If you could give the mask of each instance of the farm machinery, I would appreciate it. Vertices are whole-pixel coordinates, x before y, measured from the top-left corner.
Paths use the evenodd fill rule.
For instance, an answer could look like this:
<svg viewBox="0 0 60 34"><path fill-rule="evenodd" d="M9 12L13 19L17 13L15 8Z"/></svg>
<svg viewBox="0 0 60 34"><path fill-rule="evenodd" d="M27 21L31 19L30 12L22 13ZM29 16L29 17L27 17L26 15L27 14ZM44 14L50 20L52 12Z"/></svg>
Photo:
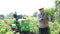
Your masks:
<svg viewBox="0 0 60 34"><path fill-rule="evenodd" d="M22 16L19 17L16 12L13 16L14 16L14 22L11 26L12 29L14 33L15 34L18 32L20 33L18 34L31 34L30 29L29 20L25 17L20 17Z"/></svg>

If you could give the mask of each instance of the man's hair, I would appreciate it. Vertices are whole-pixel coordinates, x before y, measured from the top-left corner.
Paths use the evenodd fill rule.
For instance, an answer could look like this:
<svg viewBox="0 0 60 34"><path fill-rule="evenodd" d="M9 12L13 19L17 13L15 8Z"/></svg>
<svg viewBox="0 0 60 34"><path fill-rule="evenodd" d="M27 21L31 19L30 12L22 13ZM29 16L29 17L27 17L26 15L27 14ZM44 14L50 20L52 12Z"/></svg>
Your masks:
<svg viewBox="0 0 60 34"><path fill-rule="evenodd" d="M43 10L45 8L41 8L38 10Z"/></svg>

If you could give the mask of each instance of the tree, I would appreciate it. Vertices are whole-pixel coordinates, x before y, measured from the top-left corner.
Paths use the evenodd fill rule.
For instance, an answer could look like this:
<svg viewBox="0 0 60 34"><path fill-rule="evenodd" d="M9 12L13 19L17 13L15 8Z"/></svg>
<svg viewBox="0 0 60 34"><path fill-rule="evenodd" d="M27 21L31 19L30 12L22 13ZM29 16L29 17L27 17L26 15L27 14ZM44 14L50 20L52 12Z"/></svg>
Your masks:
<svg viewBox="0 0 60 34"><path fill-rule="evenodd" d="M0 19L4 19L4 15L0 15Z"/></svg>
<svg viewBox="0 0 60 34"><path fill-rule="evenodd" d="M15 13L10 12L12 13L7 14L6 18L13 18L13 14Z"/></svg>
<svg viewBox="0 0 60 34"><path fill-rule="evenodd" d="M55 0L55 6L56 4L55 8L56 6L55 11L55 20L59 22L60 22L60 0Z"/></svg>
<svg viewBox="0 0 60 34"><path fill-rule="evenodd" d="M37 17L37 13L36 11L33 15L33 17Z"/></svg>

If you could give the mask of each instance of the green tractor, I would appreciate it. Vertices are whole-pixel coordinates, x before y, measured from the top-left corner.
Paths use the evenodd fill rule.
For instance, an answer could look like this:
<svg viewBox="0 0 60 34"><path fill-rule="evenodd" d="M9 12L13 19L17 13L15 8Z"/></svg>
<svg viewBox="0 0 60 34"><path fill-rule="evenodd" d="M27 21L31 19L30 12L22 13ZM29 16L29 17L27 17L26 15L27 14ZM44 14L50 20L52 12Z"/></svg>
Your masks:
<svg viewBox="0 0 60 34"><path fill-rule="evenodd" d="M27 19L19 19L20 23L21 31L30 31L29 23Z"/></svg>
<svg viewBox="0 0 60 34"><path fill-rule="evenodd" d="M21 29L20 27L21 33L25 34L23 33L27 33L26 34L30 33L30 28L28 19L19 19L20 25Z"/></svg>
<svg viewBox="0 0 60 34"><path fill-rule="evenodd" d="M20 19L18 20L19 22L19 29L18 26L16 24L12 24L12 30L15 30L15 34L17 32L20 32L20 34L24 33L22 34L27 33L27 34L30 33L30 27L28 19ZM14 22L16 22L15 19ZM20 30L21 31L19 31L19 30Z"/></svg>
<svg viewBox="0 0 60 34"><path fill-rule="evenodd" d="M11 27L14 32L14 34L16 34L18 32L21 34L30 34L30 29L29 20L25 18L21 18L21 20L19 16L18 18L16 12L14 15L15 20L14 18L14 22Z"/></svg>

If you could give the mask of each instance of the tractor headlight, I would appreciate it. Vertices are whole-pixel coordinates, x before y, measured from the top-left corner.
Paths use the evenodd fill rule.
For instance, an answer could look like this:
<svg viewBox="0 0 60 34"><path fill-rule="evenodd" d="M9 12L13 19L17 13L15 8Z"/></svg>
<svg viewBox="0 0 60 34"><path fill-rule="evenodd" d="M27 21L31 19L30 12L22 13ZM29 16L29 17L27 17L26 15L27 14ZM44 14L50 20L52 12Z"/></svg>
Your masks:
<svg viewBox="0 0 60 34"><path fill-rule="evenodd" d="M25 27L28 28L28 26Z"/></svg>

